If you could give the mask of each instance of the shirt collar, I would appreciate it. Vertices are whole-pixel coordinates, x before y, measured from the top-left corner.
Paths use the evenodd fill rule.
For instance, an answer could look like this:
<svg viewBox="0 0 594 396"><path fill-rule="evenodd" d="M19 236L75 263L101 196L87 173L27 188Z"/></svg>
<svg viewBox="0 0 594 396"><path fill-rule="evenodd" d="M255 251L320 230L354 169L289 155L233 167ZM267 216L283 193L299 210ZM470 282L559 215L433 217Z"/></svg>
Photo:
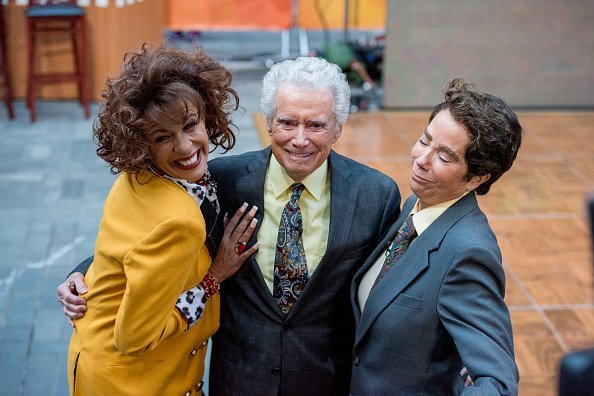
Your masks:
<svg viewBox="0 0 594 396"><path fill-rule="evenodd" d="M202 203L205 197L210 201L218 215L220 211L220 205L218 201L216 193L217 189L217 184L211 177L207 168L202 178L195 183L186 180L173 177L156 168L151 167L150 170L157 175L169 180L175 183L182 188L197 201L198 205L202 207Z"/></svg>
<svg viewBox="0 0 594 396"><path fill-rule="evenodd" d="M413 223L417 232L417 235L419 235L425 230L440 216L450 207L467 194L469 193L465 191L465 193L458 197L454 199L431 206L421 210L418 209L419 202L418 198L411 212L414 216L413 217Z"/></svg>
<svg viewBox="0 0 594 396"><path fill-rule="evenodd" d="M271 184L273 195L277 198L281 195L295 182L287 173L277 160L274 155L271 155L270 163L268 172L268 176L272 182ZM326 187L326 182L328 174L328 160L326 159L323 164L303 180L301 181L305 186L307 190L317 202L322 196L323 192Z"/></svg>

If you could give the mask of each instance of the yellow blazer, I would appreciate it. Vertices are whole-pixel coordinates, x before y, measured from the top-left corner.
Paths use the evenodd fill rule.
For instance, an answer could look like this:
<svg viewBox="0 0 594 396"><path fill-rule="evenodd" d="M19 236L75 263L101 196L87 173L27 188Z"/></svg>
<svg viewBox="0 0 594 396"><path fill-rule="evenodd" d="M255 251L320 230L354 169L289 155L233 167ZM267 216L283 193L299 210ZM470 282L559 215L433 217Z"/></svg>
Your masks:
<svg viewBox="0 0 594 396"><path fill-rule="evenodd" d="M89 292L84 296L87 301L88 309L84 317L77 321L71 340L68 359L68 372L71 395L169 395L200 394L207 340L218 329L220 302L218 293L206 305L204 314L194 327L186 332L187 322L174 306L182 291L192 288L201 281L212 263L205 243L206 231L204 218L194 198L173 182L159 177L152 177L147 173L139 173L140 184L136 176L124 173L116 181L107 198L95 248L95 258L86 276Z"/></svg>

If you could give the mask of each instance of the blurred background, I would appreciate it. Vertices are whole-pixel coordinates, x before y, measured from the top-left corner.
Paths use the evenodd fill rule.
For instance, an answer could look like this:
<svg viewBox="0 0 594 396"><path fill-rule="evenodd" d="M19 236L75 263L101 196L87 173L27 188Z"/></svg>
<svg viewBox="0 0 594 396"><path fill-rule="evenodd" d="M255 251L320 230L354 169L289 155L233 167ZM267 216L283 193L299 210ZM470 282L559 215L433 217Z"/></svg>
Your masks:
<svg viewBox="0 0 594 396"><path fill-rule="evenodd" d="M483 90L501 97L516 110L527 134L515 166L480 202L501 244L508 284L506 300L511 309L522 395L557 395L559 362L566 353L594 346L594 292L592 272L591 233L585 202L594 189L594 23L594 2L579 0L448 0L77 0L86 32L75 30L76 48L67 33L56 28L36 35L36 44L31 48L29 0L0 0L2 12L0 138L0 395L67 395L65 358L71 331L64 320L54 291L73 266L92 252L104 200L114 178L96 154L91 129L106 78L117 74L126 51L138 49L141 44L166 40L182 48L198 44L231 70L242 108L233 118L240 131L234 155L268 145L259 110L260 83L269 67L280 60L312 55L321 56L341 66L348 74L352 89L351 116L335 149L388 174L398 182L404 196L408 196L409 149L426 123L431 108L442 100L442 87L454 77L463 77ZM31 67L39 74L75 75L75 79L40 79L28 90ZM76 67L75 49L82 50L78 64L84 71L84 79ZM365 74L356 73L354 62L363 67Z"/></svg>

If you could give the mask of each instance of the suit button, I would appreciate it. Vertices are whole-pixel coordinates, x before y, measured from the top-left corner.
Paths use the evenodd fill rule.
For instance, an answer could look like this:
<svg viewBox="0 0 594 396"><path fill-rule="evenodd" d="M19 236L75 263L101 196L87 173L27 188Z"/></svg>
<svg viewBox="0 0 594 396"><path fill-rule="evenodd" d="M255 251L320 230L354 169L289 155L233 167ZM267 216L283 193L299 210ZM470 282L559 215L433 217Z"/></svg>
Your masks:
<svg viewBox="0 0 594 396"><path fill-rule="evenodd" d="M204 342L200 344L198 348L201 349L205 348L207 346L208 342L209 341L204 341Z"/></svg>
<svg viewBox="0 0 594 396"><path fill-rule="evenodd" d="M203 386L203 381L201 381L196 384L195 389L196 392L200 392L202 390Z"/></svg>
<svg viewBox="0 0 594 396"><path fill-rule="evenodd" d="M276 375L280 375L282 371L281 368L272 368L271 371L272 374Z"/></svg>
<svg viewBox="0 0 594 396"><path fill-rule="evenodd" d="M358 366L360 362L360 360L358 356L356 356L353 360L353 362L354 366Z"/></svg>
<svg viewBox="0 0 594 396"><path fill-rule="evenodd" d="M197 353L197 349L195 348L190 352L189 357L191 360Z"/></svg>
<svg viewBox="0 0 594 396"><path fill-rule="evenodd" d="M282 329L286 332L290 331L292 328L292 327L288 321L285 321L283 324Z"/></svg>

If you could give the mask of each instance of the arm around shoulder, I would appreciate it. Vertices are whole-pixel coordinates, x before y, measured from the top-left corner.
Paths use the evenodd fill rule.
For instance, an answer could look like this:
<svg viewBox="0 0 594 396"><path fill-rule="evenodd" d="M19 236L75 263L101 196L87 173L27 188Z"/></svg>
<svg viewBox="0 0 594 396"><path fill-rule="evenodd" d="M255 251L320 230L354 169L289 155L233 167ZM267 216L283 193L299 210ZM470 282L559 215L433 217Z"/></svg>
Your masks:
<svg viewBox="0 0 594 396"><path fill-rule="evenodd" d="M88 290L84 281L84 276L88 270L95 256L91 256L80 263L69 273L65 281L58 285L57 290L57 299L63 307L63 311L71 327L76 327L72 319L79 319L84 316L84 312L86 311L86 300L79 296L86 294Z"/></svg>
<svg viewBox="0 0 594 396"><path fill-rule="evenodd" d="M88 271L88 270L94 259L94 255L92 255L78 264L70 273L69 275L75 273L81 273L85 276Z"/></svg>

